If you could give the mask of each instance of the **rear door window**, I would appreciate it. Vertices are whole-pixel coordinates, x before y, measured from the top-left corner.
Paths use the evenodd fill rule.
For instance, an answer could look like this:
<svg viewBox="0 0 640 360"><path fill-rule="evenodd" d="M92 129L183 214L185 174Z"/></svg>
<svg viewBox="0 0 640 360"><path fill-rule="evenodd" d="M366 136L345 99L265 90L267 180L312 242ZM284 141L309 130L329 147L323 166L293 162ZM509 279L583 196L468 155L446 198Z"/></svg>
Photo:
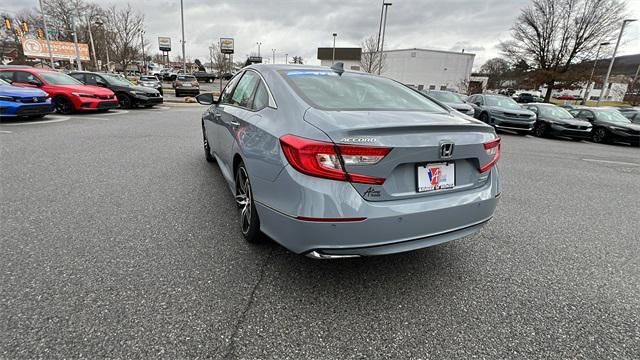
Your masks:
<svg viewBox="0 0 640 360"><path fill-rule="evenodd" d="M249 108L250 104L250 100L254 90L257 84L260 79L258 75L252 71L247 71L244 75L240 80L234 92L231 100L231 104L236 105L242 107Z"/></svg>

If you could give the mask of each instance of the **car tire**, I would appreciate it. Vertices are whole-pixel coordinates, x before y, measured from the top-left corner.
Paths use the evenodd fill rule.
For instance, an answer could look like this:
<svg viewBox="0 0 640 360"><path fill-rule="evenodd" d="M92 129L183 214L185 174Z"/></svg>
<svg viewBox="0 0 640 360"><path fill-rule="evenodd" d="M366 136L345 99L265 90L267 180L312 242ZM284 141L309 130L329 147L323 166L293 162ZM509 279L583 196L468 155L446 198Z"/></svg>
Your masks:
<svg viewBox="0 0 640 360"><path fill-rule="evenodd" d="M610 142L609 140L609 136L608 131L604 128L600 127L593 130L592 137L593 142L595 143L599 143L606 144Z"/></svg>
<svg viewBox="0 0 640 360"><path fill-rule="evenodd" d="M133 107L133 101L130 96L123 94L121 94L117 96L120 107L124 109L129 109Z"/></svg>
<svg viewBox="0 0 640 360"><path fill-rule="evenodd" d="M479 117L479 120L487 124L489 124L490 120L489 115L486 113L481 113Z"/></svg>
<svg viewBox="0 0 640 360"><path fill-rule="evenodd" d="M207 137L204 125L204 121L202 124L203 142L203 146L205 154L205 157L206 161L211 163L215 162L215 158L211 155L211 151L209 142Z"/></svg>
<svg viewBox="0 0 640 360"><path fill-rule="evenodd" d="M260 239L260 223L253 199L253 196L250 182L246 168L244 164L241 161L236 172L236 194L235 198L239 209L240 217L240 226L242 234L245 240L250 243L257 243Z"/></svg>
<svg viewBox="0 0 640 360"><path fill-rule="evenodd" d="M537 137L544 138L548 136L548 127L546 123L541 121L540 121L535 125L534 130L533 134Z"/></svg>
<svg viewBox="0 0 640 360"><path fill-rule="evenodd" d="M67 97L61 95L56 97L53 100L55 107L57 113L67 115L73 113L74 109L74 105L73 104Z"/></svg>

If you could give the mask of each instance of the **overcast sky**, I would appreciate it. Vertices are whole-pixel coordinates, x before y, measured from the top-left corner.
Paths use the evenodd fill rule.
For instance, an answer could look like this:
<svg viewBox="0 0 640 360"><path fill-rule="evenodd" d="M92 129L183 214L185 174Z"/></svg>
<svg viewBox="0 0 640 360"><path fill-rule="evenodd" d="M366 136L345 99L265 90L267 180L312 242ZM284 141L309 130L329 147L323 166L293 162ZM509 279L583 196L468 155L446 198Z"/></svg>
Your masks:
<svg viewBox="0 0 640 360"><path fill-rule="evenodd" d="M236 54L235 60L244 59L246 55L258 53L256 42L261 42L261 56L272 57L272 49L276 48L276 62L284 62L284 54L303 56L305 63L319 63L316 59L316 47L332 46L332 32L338 33L337 46L359 46L364 38L377 33L380 17L381 0L270 0L266 1L246 0L216 0L206 1L184 0L186 52L188 58L208 59L208 45L222 37L235 37ZM498 43L509 38L509 30L520 11L530 1L526 0L388 0L393 2L388 14L385 49L421 48L470 52L476 54L474 68L478 68L484 61L499 54ZM153 53L157 48L157 36L171 36L173 46L172 57L180 54L180 0L115 0L98 3L123 5L128 2L145 15L147 37ZM625 35L625 41L620 50L621 54L640 53L640 21L629 25ZM3 0L0 9L16 12L25 7L37 6L37 0ZM628 0L628 10L632 18L640 18L640 0Z"/></svg>

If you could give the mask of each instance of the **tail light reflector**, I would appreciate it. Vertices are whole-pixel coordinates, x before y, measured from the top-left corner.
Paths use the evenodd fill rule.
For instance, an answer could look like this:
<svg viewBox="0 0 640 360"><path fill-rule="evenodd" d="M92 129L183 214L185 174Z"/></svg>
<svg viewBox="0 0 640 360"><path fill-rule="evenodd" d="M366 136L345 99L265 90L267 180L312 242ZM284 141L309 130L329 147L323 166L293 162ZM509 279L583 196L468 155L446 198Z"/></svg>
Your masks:
<svg viewBox="0 0 640 360"><path fill-rule="evenodd" d="M483 144L485 150L488 155L493 156L491 161L490 161L479 169L479 173L483 173L489 170L496 164L500 157L500 144L501 140L498 136L498 138L492 140L488 142Z"/></svg>
<svg viewBox="0 0 640 360"><path fill-rule="evenodd" d="M375 164L381 160L390 152L391 148L371 147L347 145L337 145L330 142L318 141L299 137L292 135L285 135L279 139L283 152L289 163L300 172L312 176L342 181L369 184L383 184L385 179L360 174L348 173L344 170L344 165L370 165Z"/></svg>

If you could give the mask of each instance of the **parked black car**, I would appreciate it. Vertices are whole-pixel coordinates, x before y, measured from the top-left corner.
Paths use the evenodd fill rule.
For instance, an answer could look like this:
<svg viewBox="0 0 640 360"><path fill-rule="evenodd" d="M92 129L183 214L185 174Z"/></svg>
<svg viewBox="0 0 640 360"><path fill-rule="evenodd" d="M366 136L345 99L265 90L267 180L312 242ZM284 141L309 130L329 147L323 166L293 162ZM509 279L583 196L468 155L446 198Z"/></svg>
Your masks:
<svg viewBox="0 0 640 360"><path fill-rule="evenodd" d="M161 82L156 76L150 75L143 75L139 77L139 85L145 87L147 87L155 89L162 95L163 95L162 87L162 83Z"/></svg>
<svg viewBox="0 0 640 360"><path fill-rule="evenodd" d="M621 108L617 110L624 116L630 120L631 120L631 122L636 124L640 124L640 108L636 107L637 108Z"/></svg>
<svg viewBox="0 0 640 360"><path fill-rule="evenodd" d="M433 90L423 91L422 92L431 97L466 115L474 117L474 110L472 106L468 104L457 94L449 91Z"/></svg>
<svg viewBox="0 0 640 360"><path fill-rule="evenodd" d="M634 124L628 119L621 114L618 110L610 108L583 108L569 111L574 117L588 121L593 125L592 136L592 140L597 143L608 143L618 141L632 144L640 147L640 124Z"/></svg>
<svg viewBox="0 0 640 360"><path fill-rule="evenodd" d="M533 95L534 94L528 93L520 93L516 99L516 102L521 103L534 103L532 102L540 103L544 101L545 100L541 98Z"/></svg>
<svg viewBox="0 0 640 360"><path fill-rule="evenodd" d="M535 136L541 137L554 136L568 137L576 140L587 139L591 138L591 134L592 126L590 122L574 118L567 110L552 104L544 103L531 103L524 106L529 110L533 111L537 117L533 132Z"/></svg>
<svg viewBox="0 0 640 360"><path fill-rule="evenodd" d="M99 86L108 88L115 93L119 103L122 108L131 108L137 106L149 107L163 103L163 98L159 91L152 88L134 85L125 78L116 74L74 71L68 74L87 85Z"/></svg>
<svg viewBox="0 0 640 360"><path fill-rule="evenodd" d="M213 82L216 78L216 77L213 73L209 73L205 71L195 71L197 72L193 72L193 76L195 76L198 82Z"/></svg>

